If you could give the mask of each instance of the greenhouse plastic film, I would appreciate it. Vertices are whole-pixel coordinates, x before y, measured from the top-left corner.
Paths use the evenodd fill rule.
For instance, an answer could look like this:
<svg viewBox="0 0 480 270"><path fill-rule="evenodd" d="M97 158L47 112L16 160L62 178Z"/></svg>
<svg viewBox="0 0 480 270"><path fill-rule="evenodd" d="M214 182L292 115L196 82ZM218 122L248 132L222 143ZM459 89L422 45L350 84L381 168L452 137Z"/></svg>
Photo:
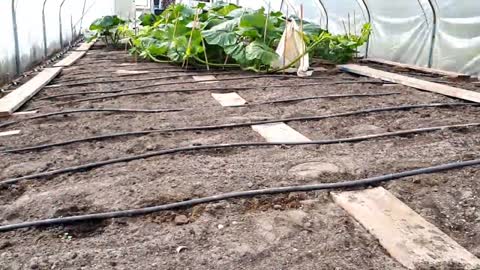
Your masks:
<svg viewBox="0 0 480 270"><path fill-rule="evenodd" d="M437 30L436 40L434 48L433 67L447 70L464 72L464 73L480 75L480 0L464 0L460 1L450 0L437 0L436 5L439 17Z"/></svg>

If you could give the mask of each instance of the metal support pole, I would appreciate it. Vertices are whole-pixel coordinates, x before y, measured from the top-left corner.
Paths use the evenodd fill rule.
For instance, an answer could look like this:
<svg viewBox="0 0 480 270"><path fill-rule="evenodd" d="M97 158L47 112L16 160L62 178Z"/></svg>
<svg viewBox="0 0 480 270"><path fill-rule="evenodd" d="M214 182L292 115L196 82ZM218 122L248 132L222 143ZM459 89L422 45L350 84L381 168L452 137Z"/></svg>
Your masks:
<svg viewBox="0 0 480 270"><path fill-rule="evenodd" d="M62 50L64 46L63 43L63 37L62 28L63 30L62 23L62 7L64 4L66 0L63 0L60 5L59 10L59 31L60 43Z"/></svg>
<svg viewBox="0 0 480 270"><path fill-rule="evenodd" d="M366 2L366 0L361 0L365 9L367 13L368 21L369 24L371 24L372 20L370 11L368 6ZM369 57L368 56L370 44L370 34L369 34L366 45L365 58ZM358 1L360 0L356 0ZM373 27L372 28L373 30Z"/></svg>
<svg viewBox="0 0 480 270"><path fill-rule="evenodd" d="M82 30L83 18L85 14L86 0L84 0L82 12L82 15L80 21L79 29L79 33L81 33Z"/></svg>
<svg viewBox="0 0 480 270"><path fill-rule="evenodd" d="M18 76L21 72L20 61L20 59L19 42L17 25L16 14L15 4L15 0L12 0L12 4L11 8L12 16L13 32L14 36L15 54L15 61L16 69L16 73Z"/></svg>
<svg viewBox="0 0 480 270"><path fill-rule="evenodd" d="M437 26L437 13L435 8L431 0L428 0L430 6L432 10L433 17L433 21L431 41L431 45L429 54L428 67L431 68L433 64L433 56L436 38Z"/></svg>
<svg viewBox="0 0 480 270"><path fill-rule="evenodd" d="M327 10L323 2L321 1L323 0L319 0L319 2L321 6L325 13L326 17L326 29L328 32L329 24L329 18Z"/></svg>
<svg viewBox="0 0 480 270"><path fill-rule="evenodd" d="M49 0L44 0L43 4L42 13L42 18L43 36L44 54L44 55L45 60L48 56L48 49L47 40L46 23L45 12L46 2Z"/></svg>

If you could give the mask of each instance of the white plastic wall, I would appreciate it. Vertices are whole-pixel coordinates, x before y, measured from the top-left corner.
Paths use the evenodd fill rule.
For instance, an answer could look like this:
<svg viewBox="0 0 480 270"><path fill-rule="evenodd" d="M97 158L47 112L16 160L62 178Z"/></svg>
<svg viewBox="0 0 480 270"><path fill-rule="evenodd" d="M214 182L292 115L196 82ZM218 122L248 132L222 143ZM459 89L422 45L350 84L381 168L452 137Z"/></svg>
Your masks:
<svg viewBox="0 0 480 270"><path fill-rule="evenodd" d="M370 44L369 57L387 59L399 62L409 63L424 66L428 65L433 26L431 9L424 7L421 1L415 0L392 1L374 0L367 0L368 6L372 16L372 24L373 30Z"/></svg>
<svg viewBox="0 0 480 270"><path fill-rule="evenodd" d="M24 71L43 60L48 56L62 49L62 45L66 46L81 33L82 29L88 28L89 24L95 19L101 16L113 14L115 11L116 2L121 0L0 0L0 82L7 80ZM18 38L18 52L19 64L17 68L15 58L16 52L15 47L14 28L12 6L13 2L16 18L16 26ZM45 27L47 50L45 56L44 35L44 28L43 17L45 20Z"/></svg>
<svg viewBox="0 0 480 270"><path fill-rule="evenodd" d="M0 29L1 27L0 36L0 82L8 79L14 76L16 71L15 62L15 44L12 42L14 33L13 34L12 13L7 11L11 10L12 3L9 1L0 1Z"/></svg>
<svg viewBox="0 0 480 270"><path fill-rule="evenodd" d="M394 1L376 0L227 0L249 8L269 7L273 10L287 10L291 13L299 14L300 3L304 8L304 18L310 21L319 23L333 33L358 32L363 23L371 21L373 29L369 45L368 56L419 65L472 74L480 74L480 0L400 0ZM61 48L60 38L65 46L96 18L109 14L117 13L125 17L130 14L129 1L133 0L0 0L0 80L10 78L16 74L14 33L12 19L12 3L14 3L17 16L18 47L20 64L17 69L21 72L44 58L42 8L45 1L45 23L48 56ZM137 0L137 5L148 4L151 0ZM64 3L60 17L60 4Z"/></svg>
<svg viewBox="0 0 480 270"><path fill-rule="evenodd" d="M433 58L433 66L442 69L458 71L471 74L480 74L480 0L435 0L438 17L438 23Z"/></svg>

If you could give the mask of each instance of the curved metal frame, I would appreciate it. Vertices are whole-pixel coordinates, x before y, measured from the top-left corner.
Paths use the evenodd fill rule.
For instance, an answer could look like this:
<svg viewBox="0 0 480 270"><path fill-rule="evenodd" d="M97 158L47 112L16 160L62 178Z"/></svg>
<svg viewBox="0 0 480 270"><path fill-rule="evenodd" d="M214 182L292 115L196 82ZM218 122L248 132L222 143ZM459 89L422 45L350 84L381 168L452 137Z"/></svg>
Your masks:
<svg viewBox="0 0 480 270"><path fill-rule="evenodd" d="M11 5L12 16L13 32L14 36L15 56L16 73L17 75L21 73L20 62L20 56L19 43L18 32L16 15L15 2L15 0L12 0L12 7Z"/></svg>
<svg viewBox="0 0 480 270"><path fill-rule="evenodd" d="M433 17L433 21L431 41L431 47L430 47L428 63L428 67L431 68L433 64L433 56L436 38L437 26L437 11L434 6L432 2L432 0L428 0L430 6L432 10Z"/></svg>
<svg viewBox="0 0 480 270"><path fill-rule="evenodd" d="M63 50L64 45L63 44L63 37L62 28L63 30L62 23L62 8L66 0L63 0L60 5L59 10L59 31L60 45Z"/></svg>
<svg viewBox="0 0 480 270"><path fill-rule="evenodd" d="M46 2L49 0L44 0L42 10L42 24L43 36L44 54L44 58L47 58L48 56L48 51L47 38L46 25L45 12Z"/></svg>
<svg viewBox="0 0 480 270"><path fill-rule="evenodd" d="M371 14L368 6L366 2L366 0L361 0L366 11L367 12L368 22L369 23L371 24L372 20ZM369 57L368 56L370 44L370 37L371 35L369 34L366 45L365 58ZM357 3L359 3L359 0L357 0Z"/></svg>
<svg viewBox="0 0 480 270"><path fill-rule="evenodd" d="M80 33L81 33L83 20L85 14L86 0L84 0L83 8L82 11L82 15L80 19L79 32Z"/></svg>
<svg viewBox="0 0 480 270"><path fill-rule="evenodd" d="M328 12L323 2L321 1L323 0L319 0L319 4L320 4L325 13L326 19L326 29L328 32L329 24L329 19Z"/></svg>

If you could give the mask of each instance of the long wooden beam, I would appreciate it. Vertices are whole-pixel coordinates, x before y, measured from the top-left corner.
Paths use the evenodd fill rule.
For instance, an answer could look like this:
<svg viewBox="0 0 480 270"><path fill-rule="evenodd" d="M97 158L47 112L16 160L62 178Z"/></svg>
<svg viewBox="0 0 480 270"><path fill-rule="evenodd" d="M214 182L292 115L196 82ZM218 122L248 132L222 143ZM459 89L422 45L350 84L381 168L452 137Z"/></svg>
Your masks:
<svg viewBox="0 0 480 270"><path fill-rule="evenodd" d="M385 189L381 187L359 191L353 191L337 193L331 193L334 201L343 208L368 230L372 234L376 237L389 254L404 266L409 269L416 269L420 264L441 265L450 262L460 263L468 269L472 269L476 267L480 267L480 260L436 227L427 221Z"/></svg>
<svg viewBox="0 0 480 270"><path fill-rule="evenodd" d="M71 53L60 61L55 64L54 63L54 67L64 67L73 65L73 64L85 55L87 51L72 51Z"/></svg>
<svg viewBox="0 0 480 270"><path fill-rule="evenodd" d="M73 50L76 51L87 51L92 47L95 42L95 40L94 40L90 42L85 42L80 45L80 46Z"/></svg>
<svg viewBox="0 0 480 270"><path fill-rule="evenodd" d="M60 73L62 69L61 67L55 67L51 68L46 68L34 77L27 82L11 92L7 95L0 99L0 116L9 116L19 108L39 91Z"/></svg>
<svg viewBox="0 0 480 270"><path fill-rule="evenodd" d="M438 83L431 82L419 79L384 71L379 70L371 68L366 66L362 66L354 64L349 64L345 65L340 65L339 67L342 71L370 77L380 79L386 81L404 85L426 91L437 93L444 95L470 101L480 103L480 92L471 91Z"/></svg>
<svg viewBox="0 0 480 270"><path fill-rule="evenodd" d="M466 74L454 72L443 70L431 68L424 67L402 63L387 60L383 59L373 58L368 58L362 61L364 61L371 62L388 65L393 66L395 66L407 69L419 71L429 73L445 76L452 77L469 78L470 76Z"/></svg>

